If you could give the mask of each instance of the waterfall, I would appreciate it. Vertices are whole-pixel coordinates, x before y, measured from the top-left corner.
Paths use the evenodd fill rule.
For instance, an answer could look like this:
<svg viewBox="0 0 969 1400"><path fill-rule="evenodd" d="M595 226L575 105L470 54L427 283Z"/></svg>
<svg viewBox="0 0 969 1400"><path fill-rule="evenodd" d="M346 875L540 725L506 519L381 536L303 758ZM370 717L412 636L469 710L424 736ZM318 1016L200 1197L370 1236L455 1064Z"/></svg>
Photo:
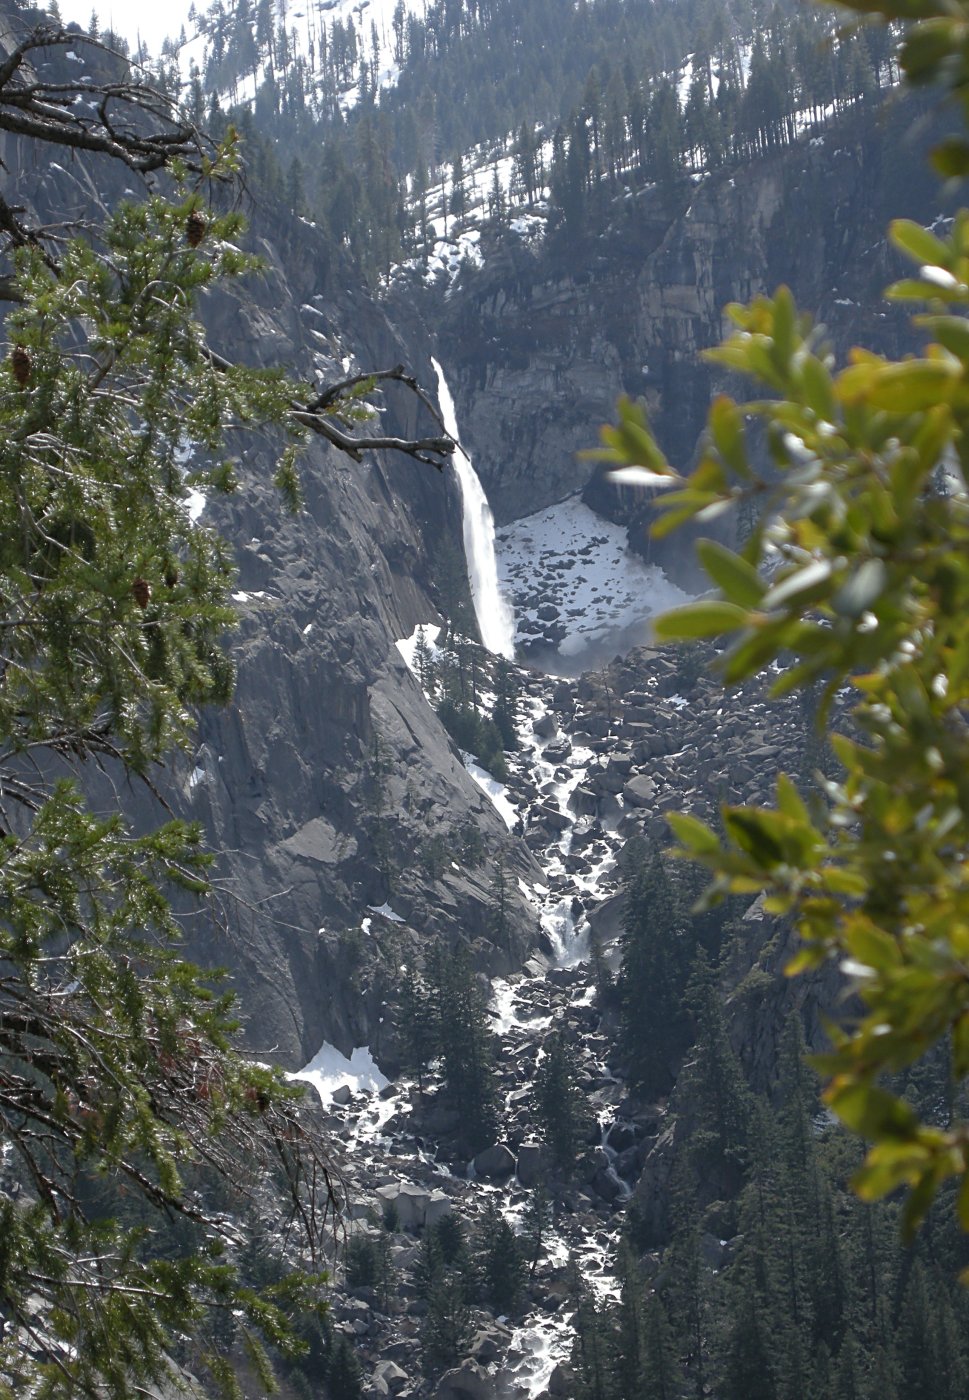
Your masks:
<svg viewBox="0 0 969 1400"><path fill-rule="evenodd" d="M494 520L484 490L470 458L460 445L453 399L440 364L433 357L431 362L437 375L439 402L445 429L458 445L453 460L461 491L463 511L463 538L472 598L481 639L487 650L510 659L514 657L514 615L509 603L500 592L494 546L495 537Z"/></svg>

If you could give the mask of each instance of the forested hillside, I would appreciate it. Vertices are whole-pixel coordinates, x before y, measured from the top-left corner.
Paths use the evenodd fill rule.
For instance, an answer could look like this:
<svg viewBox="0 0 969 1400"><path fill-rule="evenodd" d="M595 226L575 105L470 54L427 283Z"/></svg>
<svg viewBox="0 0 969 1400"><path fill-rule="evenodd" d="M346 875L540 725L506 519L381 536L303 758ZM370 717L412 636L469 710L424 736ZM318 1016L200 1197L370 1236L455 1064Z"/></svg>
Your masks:
<svg viewBox="0 0 969 1400"><path fill-rule="evenodd" d="M418 13L399 0L388 21L388 6L273 11L270 0L201 9L154 70L163 89L187 92L191 113L211 127L228 117L250 140L250 161L268 198L283 198L353 250L375 276L414 254L425 258L450 218L459 223L476 204L499 223L513 207L539 205L572 235L614 195L740 161L789 143L812 122L836 115L894 84L891 35L883 26L843 34L832 11L795 4L761 8L616 0L573 6L550 0L482 4L438 3ZM440 222L429 228L430 207Z"/></svg>

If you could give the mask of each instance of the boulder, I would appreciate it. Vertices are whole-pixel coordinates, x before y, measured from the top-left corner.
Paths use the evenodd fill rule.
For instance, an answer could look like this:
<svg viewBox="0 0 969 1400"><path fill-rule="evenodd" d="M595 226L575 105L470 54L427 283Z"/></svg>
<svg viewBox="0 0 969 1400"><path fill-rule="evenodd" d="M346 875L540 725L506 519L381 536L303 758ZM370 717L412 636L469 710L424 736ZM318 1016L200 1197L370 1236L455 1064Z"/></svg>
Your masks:
<svg viewBox="0 0 969 1400"><path fill-rule="evenodd" d="M548 1393L554 1397L560 1397L565 1400L573 1393L575 1382L575 1375L572 1368L562 1363L558 1363L551 1373L548 1383Z"/></svg>
<svg viewBox="0 0 969 1400"><path fill-rule="evenodd" d="M410 1383L408 1374L392 1360L386 1360L377 1363L374 1368L373 1377L375 1381L379 1379L386 1385L388 1393L395 1395Z"/></svg>
<svg viewBox="0 0 969 1400"><path fill-rule="evenodd" d="M640 808L647 807L652 803L656 792L656 784L652 777L646 774L642 774L628 780L622 790L624 801L626 805Z"/></svg>
<svg viewBox="0 0 969 1400"><path fill-rule="evenodd" d="M433 1223L451 1212L451 1202L445 1193L439 1190L431 1191L408 1182L400 1182L378 1188L375 1194L385 1207L391 1206L395 1207L400 1227L407 1231L413 1231Z"/></svg>
<svg viewBox="0 0 969 1400"><path fill-rule="evenodd" d="M475 1333L470 1346L469 1352L472 1358L482 1364L486 1365L497 1360L501 1352L502 1344L506 1339L499 1331L483 1328Z"/></svg>
<svg viewBox="0 0 969 1400"><path fill-rule="evenodd" d="M332 1103L342 1106L348 1104L352 1096L352 1091L349 1085L343 1084L334 1090L331 1095L331 1099Z"/></svg>
<svg viewBox="0 0 969 1400"><path fill-rule="evenodd" d="M495 1381L481 1366L472 1361L465 1361L462 1366L447 1372L442 1376L433 1394L435 1400L496 1400L498 1394Z"/></svg>
<svg viewBox="0 0 969 1400"><path fill-rule="evenodd" d="M596 1172L592 1183L598 1195L607 1202L611 1203L618 1199L624 1192L624 1188L614 1174L605 1169L601 1169Z"/></svg>
<svg viewBox="0 0 969 1400"><path fill-rule="evenodd" d="M515 1173L515 1156L505 1144L495 1144L478 1153L473 1160L476 1176L497 1180L503 1180Z"/></svg>
<svg viewBox="0 0 969 1400"><path fill-rule="evenodd" d="M536 813L536 819L547 827L557 831L563 831L571 825L571 819L557 808L545 803L540 806Z"/></svg>
<svg viewBox="0 0 969 1400"><path fill-rule="evenodd" d="M546 1169L544 1158L544 1150L540 1144L525 1142L518 1148L517 1171L519 1182L526 1187L534 1186L544 1177Z"/></svg>
<svg viewBox="0 0 969 1400"><path fill-rule="evenodd" d="M606 1136L606 1142L615 1152L621 1153L636 1143L636 1133L628 1122L615 1122L610 1127Z"/></svg>
<svg viewBox="0 0 969 1400"><path fill-rule="evenodd" d="M428 1227L435 1225L444 1217L451 1214L452 1204L446 1193L439 1189L435 1189L430 1193L425 1210L424 1224Z"/></svg>

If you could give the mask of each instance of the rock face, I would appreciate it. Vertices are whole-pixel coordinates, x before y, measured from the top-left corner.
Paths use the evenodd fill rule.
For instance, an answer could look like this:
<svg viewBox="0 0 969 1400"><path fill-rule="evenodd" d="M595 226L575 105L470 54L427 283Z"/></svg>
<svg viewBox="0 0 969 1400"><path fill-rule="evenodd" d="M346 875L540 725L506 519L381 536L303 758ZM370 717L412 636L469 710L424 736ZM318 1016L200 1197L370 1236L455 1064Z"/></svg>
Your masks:
<svg viewBox="0 0 969 1400"><path fill-rule="evenodd" d="M698 352L722 339L724 306L789 283L803 308L824 322L840 352L859 340L885 351L911 348L906 320L879 297L882 288L900 269L883 236L888 218L906 215L930 224L942 206L939 189L922 158L929 136L912 137L913 110L901 101L893 110L864 111L813 141L752 163L736 176L724 170L668 195L655 188L617 202L585 236L527 245L510 231L485 251L484 266L465 277L440 308L442 356L450 374L462 429L500 524L534 512L587 486L590 467L575 454L596 444L597 425L613 417L616 399L623 393L643 398L662 444L675 466L690 465L711 396L727 382ZM615 519L640 524L642 497L601 482L585 495L590 504ZM692 556L679 535L674 546L654 546L653 558L680 582Z"/></svg>
<svg viewBox="0 0 969 1400"><path fill-rule="evenodd" d="M231 966L249 1042L259 1053L296 1069L329 1040L345 1052L365 1043L378 1055L392 1051L380 1013L403 946L431 938L479 940L477 964L492 971L507 967L526 950L535 926L515 878L540 879L532 857L471 778L394 644L420 624L440 621L435 559L444 541L461 551L461 509L455 476L397 455L354 462L315 438L301 456L304 508L289 516L272 482L273 458L264 440L233 438L239 489L233 496L208 500L202 517L237 546L239 627L230 644L239 675L234 700L225 710L201 715L197 750L184 761L165 796L176 814L201 821L219 860L214 878L223 898L217 916L186 920L187 951L200 963ZM209 295L200 308L212 348L251 364L283 366L296 377L324 384L344 378L346 363L368 367L406 362L426 385L434 382L425 343L416 324L402 337L320 232L285 212L257 206L248 242L266 264L262 275ZM48 165L13 137L2 137L0 147L11 198L41 225L110 205L130 182L105 159ZM385 430L411 436L437 429L413 396L388 387L380 423ZM499 851L508 874L505 949L486 942L491 869ZM472 824L483 837L483 859L475 866L425 861L424 853L435 840L453 849L461 824ZM159 822L167 815L136 794L135 820ZM403 923L368 909L388 906Z"/></svg>

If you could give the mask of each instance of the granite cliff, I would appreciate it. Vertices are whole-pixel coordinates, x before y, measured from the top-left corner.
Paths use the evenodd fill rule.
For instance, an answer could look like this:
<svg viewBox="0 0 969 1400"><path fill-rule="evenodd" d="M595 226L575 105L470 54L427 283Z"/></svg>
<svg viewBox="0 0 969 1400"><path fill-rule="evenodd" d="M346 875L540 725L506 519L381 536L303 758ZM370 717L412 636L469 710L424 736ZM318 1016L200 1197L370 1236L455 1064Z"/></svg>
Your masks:
<svg viewBox="0 0 969 1400"><path fill-rule="evenodd" d="M926 224L952 210L924 158L935 124L913 98L892 96L742 168L716 171L666 190L656 186L614 201L590 215L581 233L555 228L544 241L510 228L483 248L483 266L467 268L447 296L424 292L425 317L437 325L443 361L451 367L460 422L501 524L580 491L597 511L633 526L631 545L646 551L642 498L624 499L576 455L595 444L598 424L609 420L619 394L643 398L670 461L686 467L694 457L710 398L727 384L722 372L702 360L702 351L718 343L727 328L724 307L787 283L803 309L821 322L838 354L859 342L889 354L905 350L908 324L880 294L901 266L887 244L884 229L893 217L913 217ZM653 554L679 582L691 580L690 553L680 541Z"/></svg>

